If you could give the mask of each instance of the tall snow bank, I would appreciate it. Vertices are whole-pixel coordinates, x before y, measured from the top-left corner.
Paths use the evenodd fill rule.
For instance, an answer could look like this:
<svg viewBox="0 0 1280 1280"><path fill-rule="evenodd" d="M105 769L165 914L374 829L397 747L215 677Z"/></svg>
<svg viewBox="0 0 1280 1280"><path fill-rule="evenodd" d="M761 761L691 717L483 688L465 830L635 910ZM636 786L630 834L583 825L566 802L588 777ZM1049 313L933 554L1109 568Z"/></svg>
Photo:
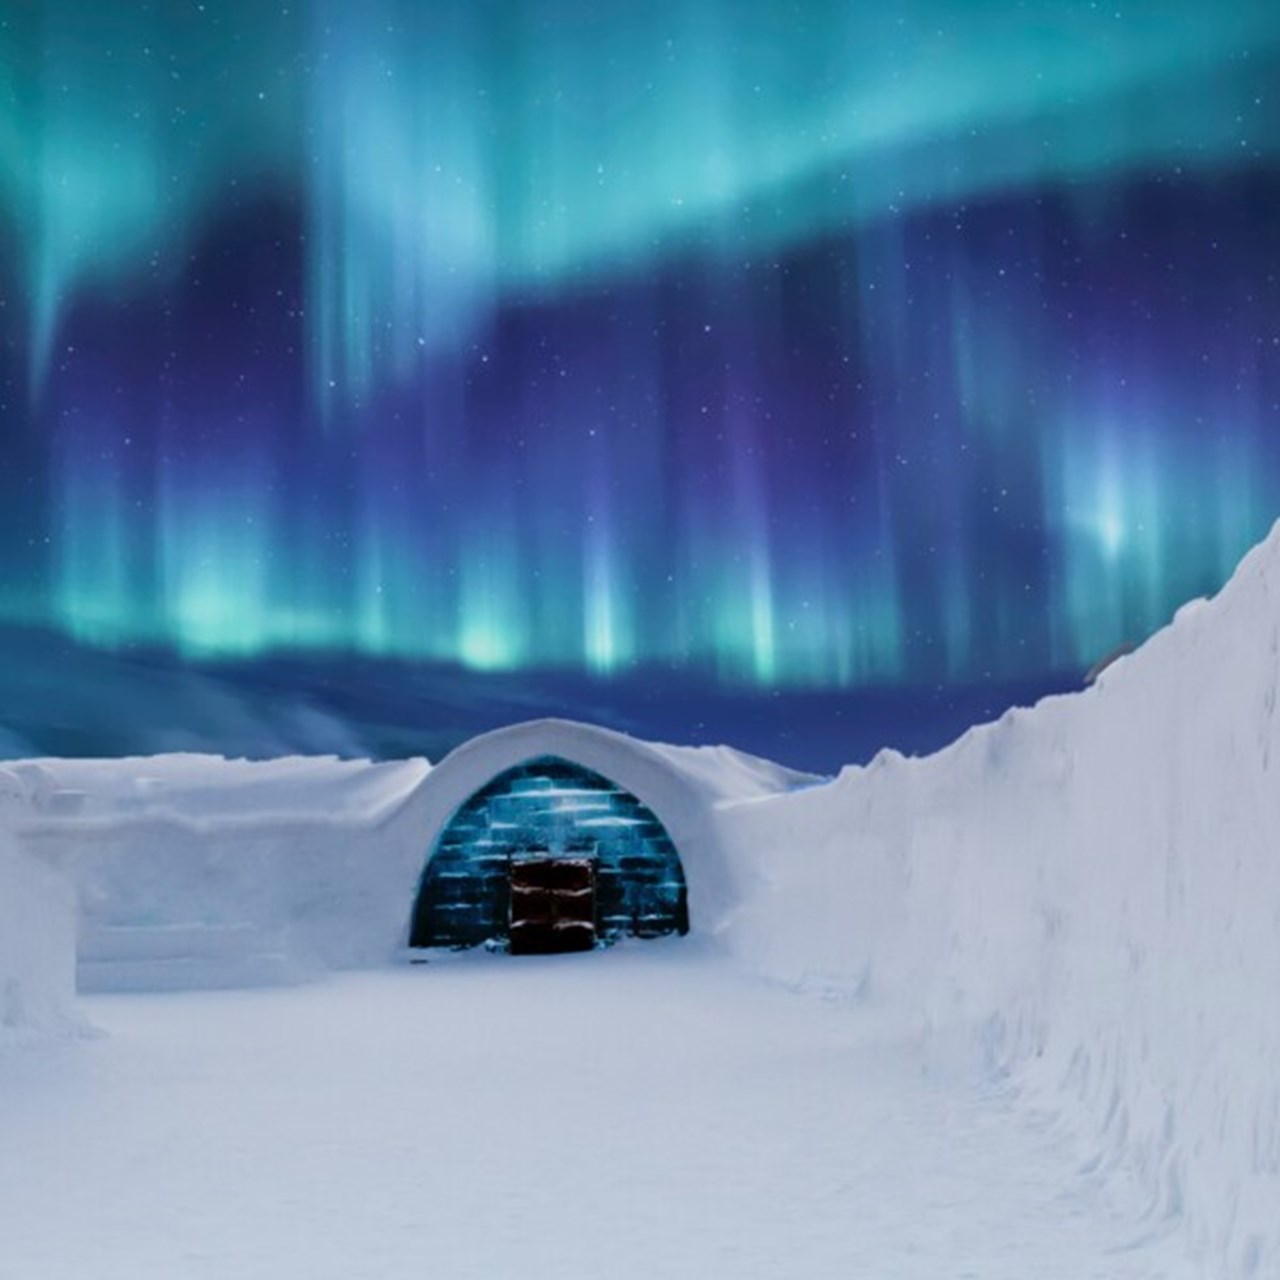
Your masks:
<svg viewBox="0 0 1280 1280"><path fill-rule="evenodd" d="M48 1030L69 1024L75 972L75 918L73 897L69 882L58 870L17 847L12 830L30 809L31 795L23 779L10 770L0 769L0 1045L15 1033Z"/></svg>
<svg viewBox="0 0 1280 1280"><path fill-rule="evenodd" d="M933 757L914 761L889 753L819 789L721 809L724 839L752 853L757 889L730 928L731 940L779 979L857 994L902 1014L936 1040L961 1030L1030 1098L1087 1138L1092 1168L1142 1188L1150 1230L1186 1229L1207 1277L1280 1276L1280 646L1280 528L1279 524L1216 599L1189 606L1141 650L1110 667L1092 690L1007 714Z"/></svg>

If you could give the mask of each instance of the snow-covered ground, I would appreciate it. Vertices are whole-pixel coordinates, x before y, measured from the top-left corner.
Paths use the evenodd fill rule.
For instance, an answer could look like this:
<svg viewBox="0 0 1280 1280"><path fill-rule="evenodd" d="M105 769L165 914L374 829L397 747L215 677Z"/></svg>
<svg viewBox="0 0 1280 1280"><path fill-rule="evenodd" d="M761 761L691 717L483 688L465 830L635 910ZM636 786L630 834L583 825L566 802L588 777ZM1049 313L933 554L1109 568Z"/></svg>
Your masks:
<svg viewBox="0 0 1280 1280"><path fill-rule="evenodd" d="M268 991L92 997L85 1005L107 1037L27 1048L0 1058L0 1280L416 1280L429 1275L455 1280L734 1277L738 1280L1178 1280L1190 1273L1171 1240L1141 1241L1061 1139L1030 1121L979 1077L922 1069L918 1047L884 1028L871 1010L795 998L681 942L619 948L613 954L512 961L482 955Z"/></svg>

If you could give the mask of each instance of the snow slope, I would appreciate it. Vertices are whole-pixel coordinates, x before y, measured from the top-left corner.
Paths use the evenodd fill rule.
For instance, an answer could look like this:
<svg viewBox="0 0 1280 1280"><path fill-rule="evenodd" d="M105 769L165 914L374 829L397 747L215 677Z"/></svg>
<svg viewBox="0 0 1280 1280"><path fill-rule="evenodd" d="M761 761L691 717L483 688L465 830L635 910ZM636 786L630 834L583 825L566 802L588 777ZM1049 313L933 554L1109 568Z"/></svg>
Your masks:
<svg viewBox="0 0 1280 1280"><path fill-rule="evenodd" d="M70 1026L74 985L75 919L73 895L69 881L59 870L21 849L13 837L13 827L31 808L31 795L25 780L12 770L0 769L0 1042L20 1032Z"/></svg>
<svg viewBox="0 0 1280 1280"><path fill-rule="evenodd" d="M1098 1175L1131 1185L1148 1232L1183 1231L1209 1278L1280 1276L1280 990L1280 524L1214 600L1186 606L1169 628L1104 672L1094 689L1010 713L925 760L884 753L866 768L848 769L828 787L721 809L723 840L751 857L756 886L727 931L743 960L797 986L855 995L908 1021L937 1053L958 1043L974 1044L1025 1098L1081 1138L1083 1157Z"/></svg>

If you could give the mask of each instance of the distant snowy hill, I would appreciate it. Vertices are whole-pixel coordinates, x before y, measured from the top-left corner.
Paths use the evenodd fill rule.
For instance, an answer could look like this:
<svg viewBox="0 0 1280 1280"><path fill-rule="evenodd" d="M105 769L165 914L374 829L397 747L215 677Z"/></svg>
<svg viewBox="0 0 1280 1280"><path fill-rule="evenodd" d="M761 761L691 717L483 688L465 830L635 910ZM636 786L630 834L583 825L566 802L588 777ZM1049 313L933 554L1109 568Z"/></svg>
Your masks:
<svg viewBox="0 0 1280 1280"><path fill-rule="evenodd" d="M646 739L691 744L719 740L804 770L832 773L847 762L867 759L885 743L916 753L939 748L971 725L1044 694L1080 685L1073 672L1047 681L997 680L971 687L782 691L721 687L710 674L641 668L601 680L570 672L485 672L340 655L298 655L199 665L166 652L105 652L76 644L55 633L0 627L0 759L39 756L95 757L194 752L265 758L297 754L395 759L422 754L435 760L478 733L520 721L565 716L608 726Z"/></svg>
<svg viewBox="0 0 1280 1280"><path fill-rule="evenodd" d="M164 655L113 654L78 645L52 632L0 627L0 759L39 755L80 756L117 756L182 751L223 751L262 758L296 753L368 755L367 741L345 721L303 690L274 688L268 680L255 685L191 669Z"/></svg>

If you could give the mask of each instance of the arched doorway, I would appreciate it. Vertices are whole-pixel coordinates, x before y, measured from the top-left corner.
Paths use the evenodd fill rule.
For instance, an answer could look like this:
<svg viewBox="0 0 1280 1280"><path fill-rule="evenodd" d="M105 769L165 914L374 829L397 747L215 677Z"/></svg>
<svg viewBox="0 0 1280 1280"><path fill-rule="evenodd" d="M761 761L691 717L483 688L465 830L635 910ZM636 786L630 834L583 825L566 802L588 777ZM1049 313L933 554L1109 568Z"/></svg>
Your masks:
<svg viewBox="0 0 1280 1280"><path fill-rule="evenodd" d="M439 834L421 880L410 931L410 946L463 948L487 943L519 950L576 950L629 936L651 937L688 932L687 890L679 855L663 824L643 801L596 772L557 756L540 756L503 771L461 805Z"/></svg>

